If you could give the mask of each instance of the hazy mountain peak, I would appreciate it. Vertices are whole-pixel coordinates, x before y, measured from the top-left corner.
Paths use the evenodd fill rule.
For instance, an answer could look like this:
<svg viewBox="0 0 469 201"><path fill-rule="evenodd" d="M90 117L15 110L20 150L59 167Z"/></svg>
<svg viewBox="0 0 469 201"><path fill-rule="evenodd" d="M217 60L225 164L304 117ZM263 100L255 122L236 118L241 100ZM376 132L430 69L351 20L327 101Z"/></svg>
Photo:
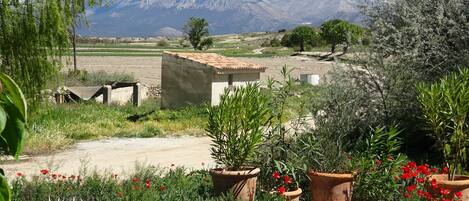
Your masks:
<svg viewBox="0 0 469 201"><path fill-rule="evenodd" d="M91 11L88 18L92 26L88 29L81 29L80 32L84 35L113 36L150 36L165 27L172 27L180 31L187 19L193 16L198 17L204 17L209 21L211 33L219 34L258 31L274 31L284 28L290 28L302 23L310 23L314 25L319 25L325 20L340 17L351 21L356 22L361 18L356 5L357 0L116 0L114 4L109 7L98 8Z"/></svg>

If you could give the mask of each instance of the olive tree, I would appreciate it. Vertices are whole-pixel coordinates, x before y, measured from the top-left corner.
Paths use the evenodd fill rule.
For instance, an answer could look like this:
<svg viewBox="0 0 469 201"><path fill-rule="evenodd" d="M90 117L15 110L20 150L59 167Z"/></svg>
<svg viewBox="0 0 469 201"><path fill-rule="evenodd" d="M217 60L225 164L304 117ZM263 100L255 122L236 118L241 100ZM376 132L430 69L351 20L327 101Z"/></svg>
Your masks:
<svg viewBox="0 0 469 201"><path fill-rule="evenodd" d="M208 23L204 18L201 18L191 17L186 23L183 29L186 37L189 41L194 49L195 50L201 50L210 48L213 44L213 39L208 37L209 36Z"/></svg>

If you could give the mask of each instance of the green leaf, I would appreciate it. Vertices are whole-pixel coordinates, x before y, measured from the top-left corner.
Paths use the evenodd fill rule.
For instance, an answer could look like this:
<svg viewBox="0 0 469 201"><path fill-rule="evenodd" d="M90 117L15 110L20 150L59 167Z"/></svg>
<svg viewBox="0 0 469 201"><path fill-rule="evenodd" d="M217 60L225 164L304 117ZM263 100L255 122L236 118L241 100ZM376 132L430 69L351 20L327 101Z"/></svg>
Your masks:
<svg viewBox="0 0 469 201"><path fill-rule="evenodd" d="M10 98L12 102L18 109L21 115L19 116L22 120L24 122L28 121L27 120L27 106L25 98L19 87L10 77L3 73L0 73L0 81L3 87L3 93L7 94L9 98Z"/></svg>
<svg viewBox="0 0 469 201"><path fill-rule="evenodd" d="M2 108L4 107L0 107L0 132L4 130L7 120L7 115L4 109Z"/></svg>
<svg viewBox="0 0 469 201"><path fill-rule="evenodd" d="M22 115L20 110L12 103L8 97L3 97L4 101L2 105L8 115L5 128L0 134L5 141L0 142L0 149L2 149L8 154L14 155L17 159L21 151L22 147L23 136L25 129L25 123Z"/></svg>
<svg viewBox="0 0 469 201"><path fill-rule="evenodd" d="M10 201L11 199L11 192L9 187L8 184L6 177L2 175L0 175L0 201Z"/></svg>

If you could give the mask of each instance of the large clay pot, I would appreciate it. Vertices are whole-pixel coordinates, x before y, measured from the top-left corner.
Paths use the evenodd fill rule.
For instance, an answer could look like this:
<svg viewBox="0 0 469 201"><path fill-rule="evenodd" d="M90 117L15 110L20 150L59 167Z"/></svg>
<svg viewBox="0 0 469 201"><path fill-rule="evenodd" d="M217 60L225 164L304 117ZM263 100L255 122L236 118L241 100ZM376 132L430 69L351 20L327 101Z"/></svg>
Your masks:
<svg viewBox="0 0 469 201"><path fill-rule="evenodd" d="M350 201L352 198L352 192L353 180L354 176L352 173L346 174L319 173L318 172L310 171L308 174L310 178L310 187L312 194L312 201Z"/></svg>
<svg viewBox="0 0 469 201"><path fill-rule="evenodd" d="M289 191L282 194L282 197L284 197L286 201L299 201L302 193L302 190L303 189L299 188L293 191Z"/></svg>
<svg viewBox="0 0 469 201"><path fill-rule="evenodd" d="M246 168L242 170L238 171L230 171L220 168L215 169L211 169L210 174L212 177L214 188L216 194L227 193L225 192L231 191L236 198L245 201L253 201L255 196L257 178L260 172L260 168Z"/></svg>
<svg viewBox="0 0 469 201"><path fill-rule="evenodd" d="M462 194L461 201L469 201L469 176L455 176L455 179L452 181L448 180L448 175L446 174L437 174L439 175L434 175L429 179L436 179L438 186L441 187L448 189L452 192L454 197L454 193L459 192L463 193Z"/></svg>

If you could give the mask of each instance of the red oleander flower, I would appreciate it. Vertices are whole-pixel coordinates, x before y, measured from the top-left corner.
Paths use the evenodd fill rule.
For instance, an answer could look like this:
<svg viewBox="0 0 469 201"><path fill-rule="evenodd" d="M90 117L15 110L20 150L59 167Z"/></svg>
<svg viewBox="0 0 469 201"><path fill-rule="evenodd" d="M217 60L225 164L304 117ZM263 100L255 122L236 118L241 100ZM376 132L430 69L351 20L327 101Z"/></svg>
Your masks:
<svg viewBox="0 0 469 201"><path fill-rule="evenodd" d="M283 186L282 186L278 188L277 191L280 195L284 194L286 192L286 188Z"/></svg>
<svg viewBox="0 0 469 201"><path fill-rule="evenodd" d="M437 168L433 168L430 170L434 173L438 173L439 172Z"/></svg>
<svg viewBox="0 0 469 201"><path fill-rule="evenodd" d="M47 175L49 172L50 171L46 169L42 169L41 171L40 169L40 173L44 175Z"/></svg>
<svg viewBox="0 0 469 201"><path fill-rule="evenodd" d="M419 183L424 183L425 179L423 178L416 178L416 181Z"/></svg>
<svg viewBox="0 0 469 201"><path fill-rule="evenodd" d="M283 178L283 180L285 184L289 184L293 183L292 179L287 175L286 174Z"/></svg>
<svg viewBox="0 0 469 201"><path fill-rule="evenodd" d="M375 164L378 166L380 166L382 162L382 161L377 159L376 161L375 159Z"/></svg>
<svg viewBox="0 0 469 201"><path fill-rule="evenodd" d="M417 195L422 198L426 196L425 195L424 191L420 190L417 190Z"/></svg>
<svg viewBox="0 0 469 201"><path fill-rule="evenodd" d="M140 179L138 177L134 177L132 180L132 182L136 183L140 182Z"/></svg>
<svg viewBox="0 0 469 201"><path fill-rule="evenodd" d="M148 190L151 186L151 181L148 179L147 178L145 185L145 186Z"/></svg>
<svg viewBox="0 0 469 201"><path fill-rule="evenodd" d="M436 179L432 179L431 184L431 188L434 189L438 188L437 182Z"/></svg>
<svg viewBox="0 0 469 201"><path fill-rule="evenodd" d="M442 170L442 174L447 174L448 172L448 167L444 167Z"/></svg>
<svg viewBox="0 0 469 201"><path fill-rule="evenodd" d="M440 201L452 201L450 199L446 198L441 198Z"/></svg>
<svg viewBox="0 0 469 201"><path fill-rule="evenodd" d="M408 161L408 165L407 163L408 167L412 168L416 168L417 166L416 162L412 161L410 161L409 163Z"/></svg>
<svg viewBox="0 0 469 201"><path fill-rule="evenodd" d="M451 192L450 191L449 189L441 188L440 189L440 194L443 195L447 195Z"/></svg>
<svg viewBox="0 0 469 201"><path fill-rule="evenodd" d="M21 172L17 172L16 175L18 177L22 177L23 175Z"/></svg>
<svg viewBox="0 0 469 201"><path fill-rule="evenodd" d="M405 193L404 195L406 198L410 198L412 195L408 193Z"/></svg>
<svg viewBox="0 0 469 201"><path fill-rule="evenodd" d="M401 179L406 180L411 178L414 176L410 173L403 173L400 177Z"/></svg>
<svg viewBox="0 0 469 201"><path fill-rule="evenodd" d="M272 178L277 179L281 178L280 177L280 173L276 171L272 174Z"/></svg>
<svg viewBox="0 0 469 201"><path fill-rule="evenodd" d="M462 192L458 191L460 192L456 192L455 195L457 197L461 198L462 196Z"/></svg>
<svg viewBox="0 0 469 201"><path fill-rule="evenodd" d="M431 173L429 169L427 164L425 164L420 166L419 165L418 170L419 172L426 175L430 175Z"/></svg>
<svg viewBox="0 0 469 201"><path fill-rule="evenodd" d="M407 192L411 193L416 189L416 185L411 185L407 187L406 188Z"/></svg>

